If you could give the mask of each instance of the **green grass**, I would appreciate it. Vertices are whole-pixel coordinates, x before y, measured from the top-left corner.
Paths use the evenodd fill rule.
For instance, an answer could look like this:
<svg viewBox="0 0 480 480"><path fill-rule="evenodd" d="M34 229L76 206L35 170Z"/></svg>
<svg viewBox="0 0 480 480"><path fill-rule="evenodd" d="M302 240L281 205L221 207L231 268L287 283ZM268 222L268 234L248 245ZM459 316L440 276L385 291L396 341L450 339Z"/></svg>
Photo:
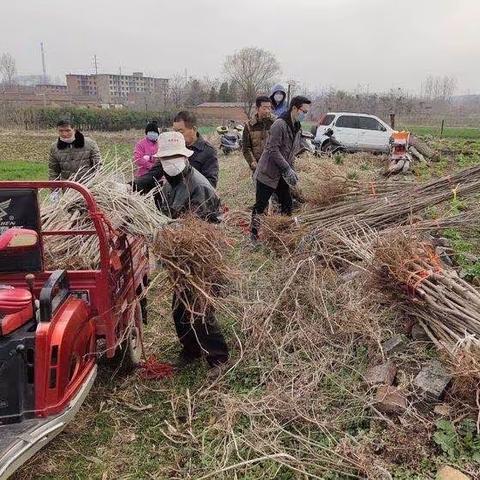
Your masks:
<svg viewBox="0 0 480 480"><path fill-rule="evenodd" d="M463 139L480 140L480 128L449 127L445 127L442 138L452 138ZM440 126L428 126L406 125L402 125L401 128L405 129L420 136L425 136L440 137Z"/></svg>
<svg viewBox="0 0 480 480"><path fill-rule="evenodd" d="M48 174L47 164L45 163L22 161L14 161L10 162L1 162L0 175L0 180L39 180L47 178Z"/></svg>

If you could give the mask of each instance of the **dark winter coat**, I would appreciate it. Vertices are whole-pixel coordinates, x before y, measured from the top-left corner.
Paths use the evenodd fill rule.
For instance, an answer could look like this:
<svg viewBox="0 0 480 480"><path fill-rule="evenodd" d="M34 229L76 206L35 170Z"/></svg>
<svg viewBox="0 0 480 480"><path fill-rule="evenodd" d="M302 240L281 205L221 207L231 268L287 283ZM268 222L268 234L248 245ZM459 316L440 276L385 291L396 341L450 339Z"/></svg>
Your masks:
<svg viewBox="0 0 480 480"><path fill-rule="evenodd" d="M265 148L262 154L257 167L254 178L258 181L272 188L276 189L279 181L282 175L289 167L293 167L295 155L300 150L301 128L300 122L292 122L290 113L286 112L279 118L275 121L270 129Z"/></svg>
<svg viewBox="0 0 480 480"><path fill-rule="evenodd" d="M160 194L161 200L161 210L166 214L173 218L177 218L183 214L189 212L205 220L217 222L219 215L220 200L215 190L206 178L194 168L188 165L182 174L172 178L167 177L167 182L163 187Z"/></svg>
<svg viewBox="0 0 480 480"><path fill-rule="evenodd" d="M74 175L78 180L82 173L99 166L101 162L101 157L99 149L95 141L88 137L85 137L78 129L75 133L75 139L73 143L64 142L60 138L51 146L49 160L49 180L60 179L67 179Z"/></svg>
<svg viewBox="0 0 480 480"><path fill-rule="evenodd" d="M251 169L254 170L254 167L258 162L263 152L268 134L268 132L275 120L273 117L269 117L259 120L257 113L250 121L245 124L243 132L243 155Z"/></svg>
<svg viewBox="0 0 480 480"><path fill-rule="evenodd" d="M192 166L206 178L215 189L217 187L219 170L219 164L215 148L211 144L204 140L200 134L197 134L197 139L194 144L187 146L188 149L193 150L194 154L189 159L190 165Z"/></svg>

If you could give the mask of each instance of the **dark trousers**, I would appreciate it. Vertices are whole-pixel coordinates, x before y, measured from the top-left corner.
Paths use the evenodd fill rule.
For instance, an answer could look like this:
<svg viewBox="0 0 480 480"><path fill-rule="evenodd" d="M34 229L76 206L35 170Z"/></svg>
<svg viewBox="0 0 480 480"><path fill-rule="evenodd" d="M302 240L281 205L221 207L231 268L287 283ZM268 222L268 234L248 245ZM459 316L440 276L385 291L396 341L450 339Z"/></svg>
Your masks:
<svg viewBox="0 0 480 480"><path fill-rule="evenodd" d="M160 163L157 163L145 174L143 176L135 178L133 182L133 189L142 193L146 194L154 188L161 179L163 175L163 169Z"/></svg>
<svg viewBox="0 0 480 480"><path fill-rule="evenodd" d="M257 237L259 228L259 220L258 215L263 214L268 206L269 201L273 193L276 193L280 206L281 214L286 215L291 215L292 211L292 197L289 185L285 181L282 176L276 188L270 187L258 181L256 183L256 202L253 208L252 214L251 233Z"/></svg>
<svg viewBox="0 0 480 480"><path fill-rule="evenodd" d="M181 295L174 293L172 303L172 311L177 335L183 347L182 355L188 360L192 360L201 357L204 352L206 359L210 366L215 366L226 362L229 357L228 347L221 331L217 323L214 310L212 306L207 307L205 313L196 311L196 306L190 303L192 296L189 292L182 292ZM193 312L189 311L185 305L188 305Z"/></svg>

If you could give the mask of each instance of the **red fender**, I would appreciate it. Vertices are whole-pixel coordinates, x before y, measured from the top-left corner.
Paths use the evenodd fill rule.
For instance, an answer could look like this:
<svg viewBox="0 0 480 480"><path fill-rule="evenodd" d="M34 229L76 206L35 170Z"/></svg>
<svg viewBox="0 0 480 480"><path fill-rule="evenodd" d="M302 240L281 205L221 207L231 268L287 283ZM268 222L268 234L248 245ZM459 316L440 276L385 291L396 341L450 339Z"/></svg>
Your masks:
<svg viewBox="0 0 480 480"><path fill-rule="evenodd" d="M35 408L37 416L47 416L61 412L75 395L94 366L96 361L95 354L95 329L90 317L88 306L85 301L70 296L55 313L50 322L40 322L36 330L35 369Z"/></svg>

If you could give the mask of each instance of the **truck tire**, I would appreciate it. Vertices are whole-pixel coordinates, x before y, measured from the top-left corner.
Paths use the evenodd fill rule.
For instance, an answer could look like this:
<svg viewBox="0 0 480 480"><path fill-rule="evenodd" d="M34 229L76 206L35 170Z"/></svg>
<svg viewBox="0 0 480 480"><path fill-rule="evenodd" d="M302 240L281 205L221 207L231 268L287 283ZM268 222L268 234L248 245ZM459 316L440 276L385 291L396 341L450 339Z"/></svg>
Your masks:
<svg viewBox="0 0 480 480"><path fill-rule="evenodd" d="M135 369L140 363L142 359L143 350L142 346L143 326L143 317L140 302L137 302L134 308L134 316L128 329L125 333L125 338L117 348L115 354L111 359L107 359L107 364L111 367L116 369L123 373L129 373Z"/></svg>

